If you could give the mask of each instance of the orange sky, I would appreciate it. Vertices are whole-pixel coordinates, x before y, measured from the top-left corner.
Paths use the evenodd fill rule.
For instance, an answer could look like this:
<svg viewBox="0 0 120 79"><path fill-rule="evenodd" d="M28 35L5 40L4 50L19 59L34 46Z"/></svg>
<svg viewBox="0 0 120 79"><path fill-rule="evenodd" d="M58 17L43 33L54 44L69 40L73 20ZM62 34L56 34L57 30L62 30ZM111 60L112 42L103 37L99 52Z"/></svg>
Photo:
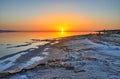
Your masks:
<svg viewBox="0 0 120 79"><path fill-rule="evenodd" d="M100 29L94 25L98 23L96 22L95 24L95 21L89 17L84 15L84 14L79 15L72 13L58 13L52 14L52 13L50 14L46 14L41 16L41 15L36 16L21 22L12 24L12 26L11 24L12 28L8 26L7 29L14 30L12 29L17 30L15 29L24 30L31 30L46 31L62 31L60 30L69 31L88 31L92 29Z"/></svg>
<svg viewBox="0 0 120 79"><path fill-rule="evenodd" d="M95 19L83 14L79 15L74 13L54 13L56 14L51 13L51 14L39 15L29 18L25 19L25 20L14 23L9 22L11 23L10 24L8 23L7 22L8 26L4 29L15 30L31 30L35 31L33 30L38 31L63 31L61 30L68 31L89 31L102 30L107 28L105 26L104 28L99 26L103 23L99 23L102 21L99 21L103 19L102 18L98 20ZM111 27L106 29L114 29L114 27L110 26L112 27L108 26Z"/></svg>
<svg viewBox="0 0 120 79"><path fill-rule="evenodd" d="M91 31L107 29L119 29L120 27L120 15L119 17L120 12L120 8L119 4L120 0L109 0L109 2L106 0L11 0L13 1L5 0L0 0L0 31L1 29L10 30L29 30L48 31L87 31Z"/></svg>
<svg viewBox="0 0 120 79"><path fill-rule="evenodd" d="M61 31L61 29L64 29L66 31L79 30L77 29L81 30L86 29L87 30L89 29L85 27L87 26L88 27L94 23L91 22L93 21L88 18L84 16L74 15L76 14L69 14L71 13L67 14L58 13L56 14L51 14L50 16L50 14L46 16L45 16L40 17L42 16L38 17L40 16L34 18L28 21L31 23L27 26L31 26L31 28L29 29L34 30L32 29L36 30L40 30L40 29L48 31L50 30L55 31ZM75 25L76 28L74 28ZM47 25L47 29L46 27Z"/></svg>

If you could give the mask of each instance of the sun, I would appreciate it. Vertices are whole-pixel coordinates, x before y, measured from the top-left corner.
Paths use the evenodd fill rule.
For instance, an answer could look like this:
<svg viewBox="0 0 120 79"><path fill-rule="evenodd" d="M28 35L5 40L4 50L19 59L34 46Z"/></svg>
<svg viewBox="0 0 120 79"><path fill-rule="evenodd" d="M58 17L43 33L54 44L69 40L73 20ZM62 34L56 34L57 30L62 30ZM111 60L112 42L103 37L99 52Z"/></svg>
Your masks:
<svg viewBox="0 0 120 79"><path fill-rule="evenodd" d="M65 25L58 25L58 28L59 32L63 33L67 31L67 26Z"/></svg>
<svg viewBox="0 0 120 79"><path fill-rule="evenodd" d="M61 28L61 32L64 32L65 31L63 27Z"/></svg>
<svg viewBox="0 0 120 79"><path fill-rule="evenodd" d="M65 32L65 26L63 25L58 25L59 29L58 27L59 31L60 32Z"/></svg>

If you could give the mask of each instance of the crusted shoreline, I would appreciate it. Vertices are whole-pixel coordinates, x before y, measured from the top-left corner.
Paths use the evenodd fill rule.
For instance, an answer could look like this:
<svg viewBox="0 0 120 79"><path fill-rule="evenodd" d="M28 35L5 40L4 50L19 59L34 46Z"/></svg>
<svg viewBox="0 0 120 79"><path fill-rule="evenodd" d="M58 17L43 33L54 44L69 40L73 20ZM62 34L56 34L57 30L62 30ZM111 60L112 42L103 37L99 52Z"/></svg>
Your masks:
<svg viewBox="0 0 120 79"><path fill-rule="evenodd" d="M93 34L89 35L81 35L66 37L52 40L46 40L51 42L44 45L38 47L40 48L31 51L23 55L18 59L16 60L17 64L12 67L7 69L3 72L0 72L0 75L1 79L18 79L16 78L23 79L66 79L102 79L115 79L113 78L119 79L120 77L120 73L119 75L120 69L120 58L119 60L120 54L120 46L119 37L113 37L117 39L119 39L117 40L109 40L110 37L108 37L104 35L100 35L100 36ZM42 56L46 58L37 61L29 66L21 68L17 68L21 65L19 64L22 63L31 57L34 56ZM7 59L10 56L6 56ZM115 52L116 54L112 53ZM1 58L4 59L5 57ZM25 52L29 50L24 51ZM14 53L13 56L15 55Z"/></svg>

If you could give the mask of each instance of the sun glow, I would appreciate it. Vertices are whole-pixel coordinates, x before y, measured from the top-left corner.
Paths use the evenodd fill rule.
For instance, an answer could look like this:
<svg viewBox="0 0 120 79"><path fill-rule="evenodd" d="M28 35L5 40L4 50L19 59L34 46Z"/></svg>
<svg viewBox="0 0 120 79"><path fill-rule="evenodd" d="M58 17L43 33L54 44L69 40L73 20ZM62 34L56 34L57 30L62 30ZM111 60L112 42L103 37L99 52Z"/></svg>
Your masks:
<svg viewBox="0 0 120 79"><path fill-rule="evenodd" d="M70 14L66 13L55 13L57 14L52 15L54 14L50 14L45 16L41 16L37 17L39 16L34 17L27 22L31 23L27 26L31 26L32 27L28 29L30 29L46 31L51 31L64 32L73 31L77 31L88 30L92 28L86 28L91 25L92 25L92 20L89 19L89 17L87 17L83 15L84 16L75 14L70 13L72 14L68 13Z"/></svg>
<svg viewBox="0 0 120 79"><path fill-rule="evenodd" d="M61 28L61 32L64 32L64 28Z"/></svg>
<svg viewBox="0 0 120 79"><path fill-rule="evenodd" d="M66 30L66 26L64 25L59 25L57 26L59 30L59 32L65 32Z"/></svg>

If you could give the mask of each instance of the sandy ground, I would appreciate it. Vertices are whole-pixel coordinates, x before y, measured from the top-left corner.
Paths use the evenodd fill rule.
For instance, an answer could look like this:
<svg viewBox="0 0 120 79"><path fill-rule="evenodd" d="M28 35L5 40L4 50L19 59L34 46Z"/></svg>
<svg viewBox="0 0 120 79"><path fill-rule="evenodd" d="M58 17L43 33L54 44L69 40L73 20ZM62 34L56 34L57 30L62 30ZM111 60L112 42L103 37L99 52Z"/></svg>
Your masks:
<svg viewBox="0 0 120 79"><path fill-rule="evenodd" d="M100 35L102 36L92 35L85 35L81 36L74 36L63 38L56 39L52 40L46 40L51 42L49 43L38 47L40 48L33 50L28 50L21 52L22 53L18 56L16 53L15 55L8 56L0 60L5 61L0 63L1 64L5 64L6 66L9 62L7 58L10 58L11 56L11 60L13 59L12 57L14 56L14 58L16 57L16 60L12 63L11 67L9 67L0 71L0 79L120 79L120 37L115 37ZM20 57L18 59L17 56Z"/></svg>

